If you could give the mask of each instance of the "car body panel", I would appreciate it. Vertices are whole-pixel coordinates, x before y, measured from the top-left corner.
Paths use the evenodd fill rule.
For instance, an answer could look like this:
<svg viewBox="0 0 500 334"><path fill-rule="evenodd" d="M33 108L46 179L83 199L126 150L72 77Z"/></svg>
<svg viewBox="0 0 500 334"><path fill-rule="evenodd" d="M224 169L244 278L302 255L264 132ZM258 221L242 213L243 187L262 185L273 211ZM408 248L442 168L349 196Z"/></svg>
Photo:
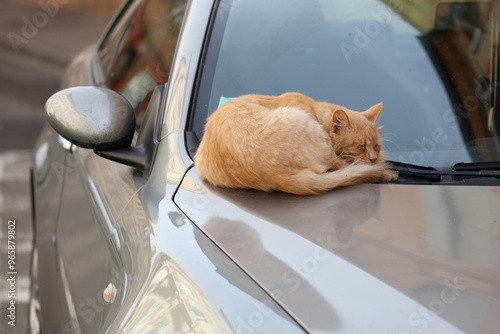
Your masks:
<svg viewBox="0 0 500 334"><path fill-rule="evenodd" d="M109 310L109 304L104 301L103 292L110 283L118 288L123 286L124 272L116 252L114 222L136 190L130 176L134 172L131 168L102 159L89 150L77 149L68 157L67 170L65 174L63 198L56 228L57 251L63 283L67 291L65 308L71 310L73 326L84 332L99 332Z"/></svg>
<svg viewBox="0 0 500 334"><path fill-rule="evenodd" d="M215 332L226 333L252 331L257 328L269 332L285 329L287 333L303 332L302 328L235 264L181 214L171 199L179 183L192 162L184 147L184 132L180 130L187 117L187 110L205 34L202 22L208 23L212 6L211 2L196 0L191 3L196 10L188 11L183 31L189 31L177 51L170 83L163 135L158 135L158 151L151 175L147 179L139 170L104 159L89 150L79 148L63 139L50 127L35 149L42 156L43 147L53 151L54 141L62 143L57 157L47 156L42 164L34 162L34 192L39 209L36 214L37 226L48 231L36 235L40 277L41 330L50 333L69 332L86 333L109 332L157 332L161 327L175 332L194 329L198 332ZM94 46L87 49L74 60L67 70L63 86L103 85L95 80L96 50ZM51 168L58 160L58 182L50 179L51 187L57 190L57 201L52 200L54 207L38 205L39 199L46 193L38 186L40 173ZM106 302L103 295L111 283L117 289L113 303ZM235 284L230 284L218 270L228 273ZM51 215L45 223L38 218Z"/></svg>
<svg viewBox="0 0 500 334"><path fill-rule="evenodd" d="M95 182L87 167L99 162L110 165L108 171L124 167L102 159L96 160L96 156L88 150L77 148L47 126L35 147L34 170L34 192L37 204L36 223L36 244L41 275L37 275L38 285L44 287L38 291L41 307L42 329L47 332L98 332L105 304L102 298L102 292L108 283L123 276L117 266L116 259L111 252L109 237L109 232L103 233L102 229L107 228L110 212L102 212L102 194L98 193ZM94 78L92 69L95 65L96 46L92 45L87 48L74 59L67 69L63 79L62 88L77 86L100 85ZM58 152L47 158L49 165L48 169L58 179L49 181L52 188L59 187L58 195L49 195L38 185L40 178L38 174L42 168L40 161L47 148ZM90 268L100 268L101 272L88 270ZM45 199L49 199L50 205L42 204ZM47 215L51 218L44 221L40 218ZM89 199L100 201L100 206ZM46 287L54 287L50 291ZM114 177L120 177L118 172ZM80 255L86 253L85 258ZM52 207L58 205L57 209Z"/></svg>
<svg viewBox="0 0 500 334"><path fill-rule="evenodd" d="M35 202L35 241L37 264L42 274L32 271L33 297L40 300L34 304L31 300L31 312L41 312L40 316L43 320L42 325L47 332L62 330L65 331L73 329L73 322L67 320L74 318L74 314L68 306L68 291L63 287L67 284L59 274L61 269L61 264L58 259L57 230L57 224L63 204L65 174L67 170L68 159L75 160L71 156L71 151L75 148L72 144L54 131L50 126L46 125L33 149L34 153L32 166L33 172L33 198ZM95 52L95 47L90 46L75 58L68 67L62 82L62 88L75 85L90 85L94 84L90 73L91 61ZM33 309L33 305L37 304L44 305L50 304L59 306L54 308L44 308L40 311ZM33 325L35 314L30 314L31 327L38 325ZM39 290L40 285L44 288Z"/></svg>
<svg viewBox="0 0 500 334"><path fill-rule="evenodd" d="M201 182L194 167L187 175L175 197L175 201L183 212L250 275L312 332L367 333L461 333L493 333L500 324L497 314L500 310L500 240L499 236L500 192L496 187L396 185L362 185L336 191L325 195L305 197L279 193L265 193L249 190L216 189Z"/></svg>
<svg viewBox="0 0 500 334"><path fill-rule="evenodd" d="M282 328L288 333L303 332L300 326L288 315L257 285L200 231L185 218L171 200L183 175L161 167L165 165L188 169L186 153L178 150L178 141L183 139L183 132L175 132L166 137L160 144L154 170L147 182L139 172L128 176L141 188L131 199L117 219L115 227L119 244L118 253L125 275L124 286L118 287L120 300L115 302L116 313L108 330L112 332L156 332L161 328L175 332L180 332L191 328L198 332L216 332L225 333L240 332L248 328L257 328L269 332ZM221 272L230 274L235 285L231 284Z"/></svg>
<svg viewBox="0 0 500 334"><path fill-rule="evenodd" d="M194 90L196 76L206 36L206 30L199 27L208 27L213 5L213 1L192 1L186 10L185 23L182 28L174 59L168 87L166 109L160 134L160 140L164 138L171 133L185 128L186 121L188 117L191 100Z"/></svg>
<svg viewBox="0 0 500 334"><path fill-rule="evenodd" d="M49 128L45 129L34 151L33 174L40 295L42 330L48 333L72 332L83 333L156 333L161 331L213 333L296 333L300 332L331 333L492 333L500 326L500 251L499 242L500 192L497 187L376 184L351 187L320 196L302 197L278 193L213 188L199 179L186 143L190 139L186 128L196 93L196 80L214 4L228 6L227 2L192 0L188 7L158 119L162 120L154 139L157 149L152 169L146 176L139 170L104 159L93 152L72 145ZM82 85L104 86L104 76L99 65L96 46L91 46L75 59L66 72L63 87ZM103 297L111 283L116 290L115 300L107 302Z"/></svg>
<svg viewBox="0 0 500 334"><path fill-rule="evenodd" d="M58 271L56 256L56 247L54 238L55 230L55 224L61 204L66 155L71 144L56 134L51 128L45 127L42 132L35 146L32 167L32 183L34 207L34 226L35 238L34 253L38 253L35 258L38 262L39 271L32 271L32 298L38 298L40 304L50 303L63 303L65 294L59 288L61 284L60 280L52 274ZM42 317L49 319L67 319L69 314L67 309L45 309ZM30 301L30 309L34 312L39 312L36 308L37 302ZM44 287L38 292L38 286Z"/></svg>

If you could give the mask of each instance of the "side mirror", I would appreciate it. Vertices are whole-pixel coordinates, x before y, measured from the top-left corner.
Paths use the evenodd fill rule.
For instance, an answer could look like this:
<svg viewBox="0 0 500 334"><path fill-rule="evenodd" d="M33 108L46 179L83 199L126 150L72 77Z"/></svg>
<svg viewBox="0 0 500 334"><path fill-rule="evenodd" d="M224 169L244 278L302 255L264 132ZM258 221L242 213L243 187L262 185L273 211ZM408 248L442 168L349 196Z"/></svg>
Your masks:
<svg viewBox="0 0 500 334"><path fill-rule="evenodd" d="M135 146L131 147L132 140L134 136L136 120L134 110L127 100L115 91L98 87L76 87L63 90L49 98L45 106L48 122L59 134L72 143L80 147L93 149L96 154L104 158L136 168L140 169L147 178L149 176L156 154L159 123L164 99L165 85L159 85L153 90Z"/></svg>
<svg viewBox="0 0 500 334"><path fill-rule="evenodd" d="M133 108L126 99L119 94L111 90L98 87L73 87L59 92L50 97L46 103L45 108L48 122L59 134L72 143L80 147L93 149L99 151L104 151L120 149L130 147L133 138L135 127L135 116Z"/></svg>

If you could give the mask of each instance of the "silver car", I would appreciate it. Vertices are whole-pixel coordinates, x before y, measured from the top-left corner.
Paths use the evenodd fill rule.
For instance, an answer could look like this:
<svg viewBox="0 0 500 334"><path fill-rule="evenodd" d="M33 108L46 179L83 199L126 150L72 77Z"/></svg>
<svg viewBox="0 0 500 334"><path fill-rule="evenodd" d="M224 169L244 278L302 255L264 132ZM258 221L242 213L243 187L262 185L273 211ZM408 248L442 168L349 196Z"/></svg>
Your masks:
<svg viewBox="0 0 500 334"><path fill-rule="evenodd" d="M126 2L99 43L84 50L67 69L62 90L48 100L46 108L48 123L33 151L32 182L36 241L33 257L33 290L30 310L31 330L46 333L447 333L499 333L500 320L500 115L497 111L500 1L322 0L135 0ZM360 111L381 101L385 105L379 123L387 158L401 177L393 182L349 187L316 196L214 188L200 180L193 157L204 131L205 120L221 103L247 93L276 95L295 90L319 100L330 101Z"/></svg>

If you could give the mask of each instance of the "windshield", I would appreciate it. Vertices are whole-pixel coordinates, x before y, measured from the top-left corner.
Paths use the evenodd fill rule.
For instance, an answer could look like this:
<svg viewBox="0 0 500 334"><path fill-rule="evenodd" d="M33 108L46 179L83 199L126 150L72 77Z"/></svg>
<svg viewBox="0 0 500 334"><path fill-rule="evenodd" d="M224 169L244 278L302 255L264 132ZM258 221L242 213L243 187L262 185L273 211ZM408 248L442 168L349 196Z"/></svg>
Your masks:
<svg viewBox="0 0 500 334"><path fill-rule="evenodd" d="M500 141L497 134L500 124L496 103L497 91L497 63L500 1L463 1L345 0L227 0L220 3L208 45L199 88L193 130L201 139L205 120L224 99L251 93L278 95L288 91L299 91L317 100L328 101L356 110L365 110L380 101L385 107L378 122L387 159L406 163L442 168L452 166L459 162L476 162L500 160Z"/></svg>

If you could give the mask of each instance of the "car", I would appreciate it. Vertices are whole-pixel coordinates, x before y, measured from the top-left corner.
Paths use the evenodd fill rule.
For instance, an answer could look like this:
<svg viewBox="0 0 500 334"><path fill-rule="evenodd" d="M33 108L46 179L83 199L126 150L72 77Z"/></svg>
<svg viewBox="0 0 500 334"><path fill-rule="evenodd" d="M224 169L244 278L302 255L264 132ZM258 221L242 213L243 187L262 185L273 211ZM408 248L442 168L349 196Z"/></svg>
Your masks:
<svg viewBox="0 0 500 334"><path fill-rule="evenodd" d="M495 333L500 327L500 117L497 111L498 75L498 1L464 2L443 1L343 0L130 0L125 3L97 44L90 46L75 58L65 73L61 91L49 98L45 106L48 123L34 147L31 173L35 242L33 254L30 323L31 332L65 333ZM397 181L356 185L313 196L213 187L198 177L194 155L203 135L206 118L228 100L248 93L278 95L287 92L296 92L361 111L381 101L385 105L378 123L388 165L400 173Z"/></svg>

